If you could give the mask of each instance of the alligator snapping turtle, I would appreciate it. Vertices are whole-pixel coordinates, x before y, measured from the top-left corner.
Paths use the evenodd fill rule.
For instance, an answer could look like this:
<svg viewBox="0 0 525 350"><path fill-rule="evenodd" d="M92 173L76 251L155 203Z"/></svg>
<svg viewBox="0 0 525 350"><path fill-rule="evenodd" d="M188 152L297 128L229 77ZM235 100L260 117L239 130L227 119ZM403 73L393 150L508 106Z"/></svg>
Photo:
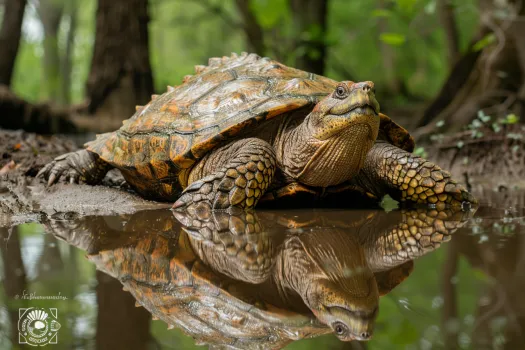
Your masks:
<svg viewBox="0 0 525 350"><path fill-rule="evenodd" d="M268 200L304 192L322 194L357 190L380 197L388 192L399 200L436 204L474 202L474 198L446 172L435 165L411 153L415 144L408 132L379 111L372 82L336 81L286 66L276 61L253 54L245 54L210 59L208 66L197 66L195 76L187 76L182 85L173 87L141 108L117 131L100 135L93 141L86 143L87 149L60 156L40 170L51 185L62 176L73 182L99 183L110 168L118 168L131 186L144 197L159 200L176 201L174 208L202 201L210 201L216 209L234 207L253 208L261 198Z"/></svg>
<svg viewBox="0 0 525 350"><path fill-rule="evenodd" d="M229 213L222 211L175 211L176 220L169 211L148 211L121 218L123 223L107 222L101 217L87 217L69 221L51 221L48 226L55 235L87 251L89 258L99 269L120 280L124 286L153 316L178 327L201 342L231 346L235 348L280 348L292 340L334 332L341 340L366 339L371 337L378 309L378 299L404 280L412 272L413 259L431 251L450 238L450 234L467 221L464 214L457 211L427 211L420 209L400 213L358 212L344 212L345 223L335 221L331 214L340 219L342 213L312 212L296 213L295 220L312 219L310 223L290 229L278 222L272 213L260 212L259 216L250 212ZM177 220L184 224L182 231Z"/></svg>

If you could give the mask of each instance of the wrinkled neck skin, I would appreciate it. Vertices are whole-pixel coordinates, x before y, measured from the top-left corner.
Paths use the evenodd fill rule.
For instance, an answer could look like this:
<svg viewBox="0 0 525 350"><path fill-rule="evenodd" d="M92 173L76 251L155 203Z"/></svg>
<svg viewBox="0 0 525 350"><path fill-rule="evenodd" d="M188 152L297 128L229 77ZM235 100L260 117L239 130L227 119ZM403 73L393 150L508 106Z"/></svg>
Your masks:
<svg viewBox="0 0 525 350"><path fill-rule="evenodd" d="M293 114L284 120L275 142L278 159L285 173L297 181L310 186L319 187L335 186L353 178L363 166L367 153L374 144L377 133L367 122L357 122L324 140L317 139L313 135L315 126L312 125L311 116L307 116L304 120L300 120L302 116L298 114Z"/></svg>

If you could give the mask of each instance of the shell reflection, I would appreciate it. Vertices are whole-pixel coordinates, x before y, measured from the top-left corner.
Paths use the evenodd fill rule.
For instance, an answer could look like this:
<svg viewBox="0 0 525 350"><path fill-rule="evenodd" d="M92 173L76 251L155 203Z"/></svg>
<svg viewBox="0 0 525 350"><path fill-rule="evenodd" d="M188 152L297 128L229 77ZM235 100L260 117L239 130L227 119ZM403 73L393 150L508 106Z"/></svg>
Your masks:
<svg viewBox="0 0 525 350"><path fill-rule="evenodd" d="M471 213L419 209L390 212L370 211L316 210L277 212L264 211L235 213L217 212L202 207L191 211L146 211L127 216L113 217L54 217L45 222L49 232L71 244L85 250L98 269L119 280L135 299L156 318L180 329L200 342L237 348L281 348L294 340L332 333L342 340L367 340L372 336L380 298L389 292L411 274L414 259L437 248L471 217Z"/></svg>

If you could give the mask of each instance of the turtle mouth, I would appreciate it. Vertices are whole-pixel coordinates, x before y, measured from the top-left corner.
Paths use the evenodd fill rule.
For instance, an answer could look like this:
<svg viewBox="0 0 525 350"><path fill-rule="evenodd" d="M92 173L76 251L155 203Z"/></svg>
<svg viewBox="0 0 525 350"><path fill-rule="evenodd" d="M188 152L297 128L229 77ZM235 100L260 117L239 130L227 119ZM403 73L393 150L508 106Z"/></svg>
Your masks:
<svg viewBox="0 0 525 350"><path fill-rule="evenodd" d="M370 114L377 115L379 114L375 107L371 104L367 103L362 103L364 104L357 104L351 107L352 108L348 112L353 112L359 114L368 115Z"/></svg>
<svg viewBox="0 0 525 350"><path fill-rule="evenodd" d="M378 107L371 103L367 102L357 103L350 106L336 106L330 110L330 114L340 116L346 115L350 116L355 115L371 115L376 116L379 114Z"/></svg>

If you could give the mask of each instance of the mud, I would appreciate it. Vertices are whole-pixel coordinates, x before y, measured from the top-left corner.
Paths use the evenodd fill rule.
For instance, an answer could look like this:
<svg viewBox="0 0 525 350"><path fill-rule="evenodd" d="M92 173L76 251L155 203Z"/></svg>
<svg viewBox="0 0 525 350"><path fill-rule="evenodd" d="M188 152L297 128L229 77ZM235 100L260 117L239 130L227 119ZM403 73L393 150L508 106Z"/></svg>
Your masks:
<svg viewBox="0 0 525 350"><path fill-rule="evenodd" d="M58 155L76 150L76 144L67 138L54 136L46 137L20 131L12 131L0 130L0 227L7 227L26 222L39 222L42 215L50 215L58 213L75 213L81 215L110 215L131 214L137 211L170 207L170 203L160 203L145 200L130 191L119 172L115 169L109 173L100 186L76 185L62 183L48 188L43 179L34 177L42 167Z"/></svg>
<svg viewBox="0 0 525 350"><path fill-rule="evenodd" d="M514 125L501 126L498 132L486 127L457 133L449 136L437 135L432 143L424 146L427 158L451 172L455 178L474 187L480 185L491 188L525 189L525 125L516 124Z"/></svg>

